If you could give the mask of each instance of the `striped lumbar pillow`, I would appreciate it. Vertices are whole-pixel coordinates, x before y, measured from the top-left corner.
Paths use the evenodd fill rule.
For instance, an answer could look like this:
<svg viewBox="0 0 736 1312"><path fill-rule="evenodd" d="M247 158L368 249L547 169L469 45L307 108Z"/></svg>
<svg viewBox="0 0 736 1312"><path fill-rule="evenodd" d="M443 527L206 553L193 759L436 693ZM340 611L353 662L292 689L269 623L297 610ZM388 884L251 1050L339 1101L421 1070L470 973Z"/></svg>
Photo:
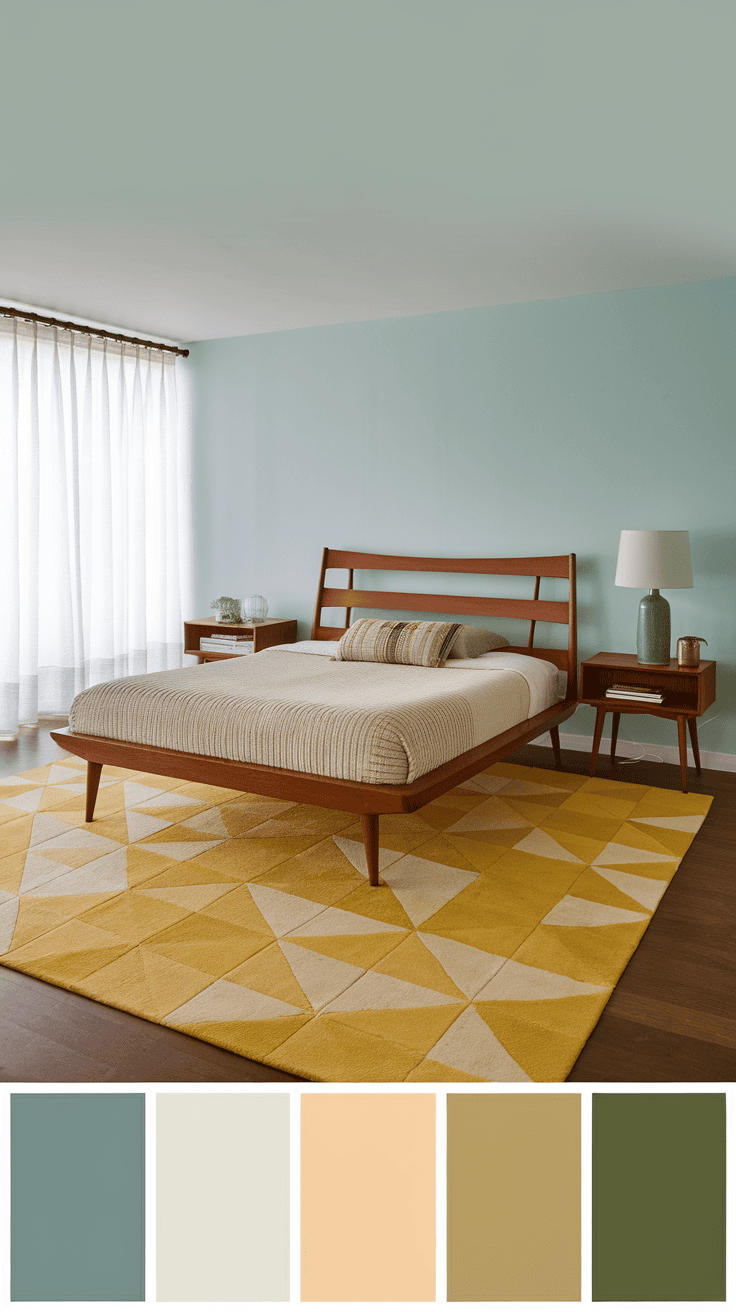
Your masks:
<svg viewBox="0 0 736 1312"><path fill-rule="evenodd" d="M360 619L353 624L340 639L335 660L403 664L436 668L446 658L460 625L456 623Z"/></svg>

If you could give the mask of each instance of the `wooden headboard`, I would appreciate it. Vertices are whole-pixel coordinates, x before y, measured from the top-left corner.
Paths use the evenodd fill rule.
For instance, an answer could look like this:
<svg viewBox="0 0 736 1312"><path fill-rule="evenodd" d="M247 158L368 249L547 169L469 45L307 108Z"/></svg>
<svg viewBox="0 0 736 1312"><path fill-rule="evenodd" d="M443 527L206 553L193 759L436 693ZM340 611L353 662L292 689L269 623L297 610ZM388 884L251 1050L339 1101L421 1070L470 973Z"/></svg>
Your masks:
<svg viewBox="0 0 736 1312"><path fill-rule="evenodd" d="M527 646L510 646L512 652L530 653L551 662L568 673L566 701L577 699L576 562L575 554L557 556L485 559L423 558L335 550L324 548L311 639L339 639L350 625L352 609L446 614L500 618L529 619L530 625ZM371 591L354 588L354 574L356 570L511 576L534 578L533 597L519 598ZM536 622L568 625L567 649L533 647ZM539 598L541 580L547 578L568 578L569 592L567 601L546 601ZM322 626L322 609L345 607L345 626L340 628ZM328 587L324 581L328 569L339 569L348 571L347 588Z"/></svg>

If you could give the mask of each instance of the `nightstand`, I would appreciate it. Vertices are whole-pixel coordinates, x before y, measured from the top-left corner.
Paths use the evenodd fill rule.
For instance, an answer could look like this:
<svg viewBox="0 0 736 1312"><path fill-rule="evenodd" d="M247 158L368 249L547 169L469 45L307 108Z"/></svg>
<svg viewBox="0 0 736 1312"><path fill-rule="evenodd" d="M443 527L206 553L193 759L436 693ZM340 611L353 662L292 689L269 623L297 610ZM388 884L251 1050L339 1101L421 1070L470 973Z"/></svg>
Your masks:
<svg viewBox="0 0 736 1312"><path fill-rule="evenodd" d="M200 651L200 639L214 633L252 636L254 644L253 651L255 653L268 647L297 641L297 620L267 619L253 623L220 623L212 617L184 623L184 642L185 654L198 656L198 664L237 657L238 653L224 652Z"/></svg>
<svg viewBox="0 0 736 1312"><path fill-rule="evenodd" d="M611 758L614 762L620 714L648 714L677 721L683 792L687 792L687 757L686 724L689 729L697 776L701 772L696 720L716 699L716 661L702 661L696 666L680 667L675 659L659 666L642 666L633 654L601 652L581 664L579 702L597 707L590 773L594 776L606 712L612 711ZM606 690L614 684L647 685L662 688L665 697L661 704L625 699L614 699L606 696Z"/></svg>

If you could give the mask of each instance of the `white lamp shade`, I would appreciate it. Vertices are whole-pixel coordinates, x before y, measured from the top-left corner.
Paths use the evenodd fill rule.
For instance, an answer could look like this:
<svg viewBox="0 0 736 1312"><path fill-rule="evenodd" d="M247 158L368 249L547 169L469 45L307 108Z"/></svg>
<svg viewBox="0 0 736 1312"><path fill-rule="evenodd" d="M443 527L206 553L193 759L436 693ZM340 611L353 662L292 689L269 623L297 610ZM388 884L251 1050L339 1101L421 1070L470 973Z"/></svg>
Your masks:
<svg viewBox="0 0 736 1312"><path fill-rule="evenodd" d="M625 530L621 532L615 583L619 586L652 589L686 588L693 587L693 577L688 531Z"/></svg>

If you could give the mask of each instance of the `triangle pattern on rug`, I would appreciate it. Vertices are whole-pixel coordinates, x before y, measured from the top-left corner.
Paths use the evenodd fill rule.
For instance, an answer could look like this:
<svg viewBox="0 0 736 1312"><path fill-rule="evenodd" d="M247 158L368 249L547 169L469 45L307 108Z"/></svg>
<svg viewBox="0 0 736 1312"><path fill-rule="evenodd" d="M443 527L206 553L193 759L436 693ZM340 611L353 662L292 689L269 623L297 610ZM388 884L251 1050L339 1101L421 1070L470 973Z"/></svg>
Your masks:
<svg viewBox="0 0 736 1312"><path fill-rule="evenodd" d="M410 854L402 856L385 869L383 878L416 928L452 900L480 877L479 873L448 866Z"/></svg>
<svg viewBox="0 0 736 1312"><path fill-rule="evenodd" d="M464 815L445 831L450 834L457 834L506 829L519 829L529 827L527 820L499 797L492 797Z"/></svg>
<svg viewBox="0 0 736 1312"><path fill-rule="evenodd" d="M2 798L3 804L14 808L25 813L32 813L36 811L41 802L44 792L44 787L36 788L15 796ZM22 782L28 784L27 779Z"/></svg>
<svg viewBox="0 0 736 1312"><path fill-rule="evenodd" d="M371 1010L417 1009L444 1005L457 1007L459 999L390 975L368 970L355 983L328 1005L323 1008L323 1012L345 1012Z"/></svg>
<svg viewBox="0 0 736 1312"><path fill-rule="evenodd" d="M369 935L367 934L405 932L403 927L377 920L336 907L329 907L302 926L299 932L299 937L323 937L343 935Z"/></svg>
<svg viewBox="0 0 736 1312"><path fill-rule="evenodd" d="M63 766L55 763L51 765L45 781L46 785L62 785L69 783L83 781L86 779L86 771Z"/></svg>
<svg viewBox="0 0 736 1312"><path fill-rule="evenodd" d="M259 911L275 935L279 938L294 931L327 909L325 905L255 883L249 883L247 887Z"/></svg>
<svg viewBox="0 0 736 1312"><path fill-rule="evenodd" d="M151 804L152 799L166 796L161 789L141 784L135 780L127 779L122 782L126 809Z"/></svg>
<svg viewBox="0 0 736 1312"><path fill-rule="evenodd" d="M201 833L210 833L224 839L229 839L230 835L217 806L207 811L202 812L181 822L183 827L191 828Z"/></svg>
<svg viewBox="0 0 736 1312"><path fill-rule="evenodd" d="M503 791L503 795L510 796L529 797L545 795L567 795L572 791L567 788L542 784L521 778L516 778L505 784Z"/></svg>
<svg viewBox="0 0 736 1312"><path fill-rule="evenodd" d="M220 1021L257 1021L304 1014L301 1008L221 978L165 1017L162 1022L170 1026L190 1025Z"/></svg>
<svg viewBox="0 0 736 1312"><path fill-rule="evenodd" d="M299 985L315 1011L323 1008L352 985L363 973L362 968L326 956L297 944L284 940L279 942L279 946L291 969Z"/></svg>
<svg viewBox="0 0 736 1312"><path fill-rule="evenodd" d="M65 834L73 834L80 831L74 826L62 820L52 812L38 813L34 816L29 847L33 848L49 839L58 837Z"/></svg>
<svg viewBox="0 0 736 1312"><path fill-rule="evenodd" d="M368 879L368 872L364 846L361 842L346 838L339 834L334 834L332 839L335 843L359 873ZM379 852L379 871L383 871L386 867L404 855L402 852L380 847Z"/></svg>
<svg viewBox="0 0 736 1312"><path fill-rule="evenodd" d="M495 774L493 775L480 775L475 778L464 781L459 787L464 791L477 792L486 795L494 795L498 793L508 785L510 777L501 775Z"/></svg>
<svg viewBox="0 0 736 1312"><path fill-rule="evenodd" d="M540 924L576 927L587 927L609 925L650 919L645 913L640 913L594 902L567 894L542 920Z"/></svg>
<svg viewBox="0 0 736 1312"><path fill-rule="evenodd" d="M194 883L169 887L158 886L154 887L139 887L135 890L138 894L168 902L193 911L197 911L210 904L226 893L232 890L233 884L201 884Z"/></svg>
<svg viewBox="0 0 736 1312"><path fill-rule="evenodd" d="M29 851L26 857L22 879L19 891L20 895L25 896L30 894L36 889L48 883L59 875L70 872L72 868L66 864L36 855L35 849Z"/></svg>
<svg viewBox="0 0 736 1312"><path fill-rule="evenodd" d="M586 983L513 960L509 960L476 996L474 1001L531 1001L570 997L579 995L610 992L609 987Z"/></svg>
<svg viewBox="0 0 736 1312"><path fill-rule="evenodd" d="M165 829L172 826L172 822L148 815L144 812L126 808L125 815L129 842L137 842Z"/></svg>
<svg viewBox="0 0 736 1312"><path fill-rule="evenodd" d="M80 867L63 871L51 880L26 891L27 895L47 898L86 894L124 892L128 886L127 860L128 856L128 848L119 848L115 851L102 856Z"/></svg>
<svg viewBox="0 0 736 1312"><path fill-rule="evenodd" d="M608 867L604 868L596 864L591 866L591 870L607 880L628 896L650 911L654 911L668 886L668 882L638 876Z"/></svg>
<svg viewBox="0 0 736 1312"><path fill-rule="evenodd" d="M537 856L583 865L587 863L566 849L544 830L535 827L532 831L515 844L513 850L522 851Z"/></svg>
<svg viewBox="0 0 736 1312"><path fill-rule="evenodd" d="M699 815L692 815L657 817L628 816L628 823L640 824L675 830L685 833L697 833L705 818L705 814Z"/></svg>
<svg viewBox="0 0 736 1312"><path fill-rule="evenodd" d="M138 844L141 850L153 852L158 855L178 861L188 861L217 846L224 840L217 839L208 841L203 840L190 842L173 841L169 842L142 842Z"/></svg>
<svg viewBox="0 0 736 1312"><path fill-rule="evenodd" d="M595 862L596 866L606 865L617 866L637 863L646 864L658 862L672 862L676 860L671 853L653 851L629 846L614 842L608 842L605 847L597 856Z"/></svg>
<svg viewBox="0 0 736 1312"><path fill-rule="evenodd" d="M531 1078L510 1055L471 1005L457 1019L428 1053L426 1059L435 1061L490 1082L531 1082Z"/></svg>
<svg viewBox="0 0 736 1312"><path fill-rule="evenodd" d="M462 990L466 997L471 998L484 986L508 959L488 953L469 945L433 934L418 931L418 937L438 961L452 981Z"/></svg>

